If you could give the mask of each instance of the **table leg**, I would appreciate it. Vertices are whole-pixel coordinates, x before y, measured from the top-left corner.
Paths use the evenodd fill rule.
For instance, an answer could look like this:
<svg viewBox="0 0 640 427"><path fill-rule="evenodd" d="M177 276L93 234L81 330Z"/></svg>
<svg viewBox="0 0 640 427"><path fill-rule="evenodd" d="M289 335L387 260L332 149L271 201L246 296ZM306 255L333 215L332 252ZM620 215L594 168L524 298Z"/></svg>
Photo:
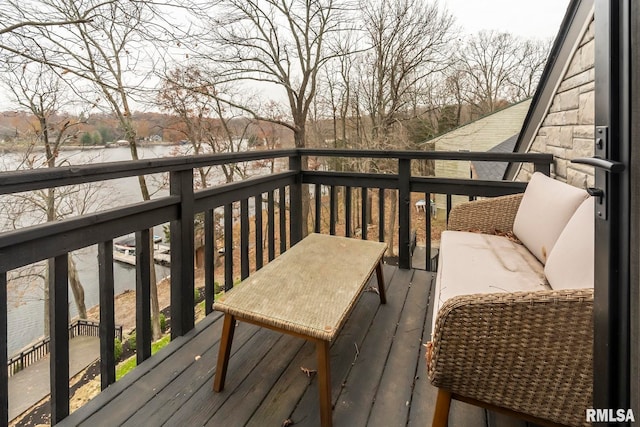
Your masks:
<svg viewBox="0 0 640 427"><path fill-rule="evenodd" d="M329 348L331 344L327 341L316 341L318 365L318 381L320 404L321 426L324 427L332 427L332 410L331 391L330 368Z"/></svg>
<svg viewBox="0 0 640 427"><path fill-rule="evenodd" d="M386 304L386 297L384 285L384 279L382 267L382 261L381 259L376 268L376 272L379 291L380 300L381 304Z"/></svg>
<svg viewBox="0 0 640 427"><path fill-rule="evenodd" d="M223 390L230 354L236 322L235 316L229 314L225 314L221 339L220 341L216 372L214 382L213 389L215 392L219 392Z"/></svg>

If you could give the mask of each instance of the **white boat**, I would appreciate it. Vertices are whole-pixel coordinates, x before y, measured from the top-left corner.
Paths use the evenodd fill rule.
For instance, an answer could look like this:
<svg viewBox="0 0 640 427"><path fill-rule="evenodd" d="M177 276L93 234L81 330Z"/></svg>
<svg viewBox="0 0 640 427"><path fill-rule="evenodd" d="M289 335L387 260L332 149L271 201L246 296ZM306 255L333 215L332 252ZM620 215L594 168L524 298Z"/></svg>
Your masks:
<svg viewBox="0 0 640 427"><path fill-rule="evenodd" d="M135 236L126 236L114 242L113 256L115 261L136 266L135 240ZM168 266L170 265L170 246L162 243L162 237L154 235L154 262L161 265Z"/></svg>

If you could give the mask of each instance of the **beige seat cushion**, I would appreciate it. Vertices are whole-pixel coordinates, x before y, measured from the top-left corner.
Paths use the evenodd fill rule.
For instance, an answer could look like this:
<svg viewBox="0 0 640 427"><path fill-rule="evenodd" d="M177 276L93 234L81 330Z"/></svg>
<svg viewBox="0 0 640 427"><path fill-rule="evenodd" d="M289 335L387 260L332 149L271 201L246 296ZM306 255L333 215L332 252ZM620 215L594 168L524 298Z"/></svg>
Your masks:
<svg viewBox="0 0 640 427"><path fill-rule="evenodd" d="M550 285L554 290L565 289L594 288L594 255L595 235L594 198L589 198L581 204L560 235L549 255L544 271Z"/></svg>
<svg viewBox="0 0 640 427"><path fill-rule="evenodd" d="M514 221L513 232L520 240L544 265L560 234L580 204L589 196L586 191L550 178L540 173L535 173L528 184Z"/></svg>
<svg viewBox="0 0 640 427"><path fill-rule="evenodd" d="M431 326L435 325L436 314L443 303L454 296L470 294L524 291L534 291L550 289L544 278L543 266L525 247L510 240L506 237L476 233L455 231L444 231L441 238L434 302L434 314Z"/></svg>

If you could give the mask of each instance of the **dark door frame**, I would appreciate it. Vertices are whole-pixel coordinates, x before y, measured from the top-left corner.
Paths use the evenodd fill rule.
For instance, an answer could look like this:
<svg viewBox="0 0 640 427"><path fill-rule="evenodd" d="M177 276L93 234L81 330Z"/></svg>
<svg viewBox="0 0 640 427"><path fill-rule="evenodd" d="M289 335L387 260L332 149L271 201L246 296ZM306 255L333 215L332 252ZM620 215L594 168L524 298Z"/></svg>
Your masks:
<svg viewBox="0 0 640 427"><path fill-rule="evenodd" d="M630 368L631 387L630 392L631 406L636 416L636 422L640 422L640 2L634 0L630 7L630 38L631 58L630 79L632 83L631 92L631 119L630 134L632 146L630 159L631 163L631 228L630 238L631 242L630 255L631 263L630 278L631 282L630 293L631 308L630 317L631 322L630 331L631 335Z"/></svg>
<svg viewBox="0 0 640 427"><path fill-rule="evenodd" d="M621 173L596 169L595 187L604 190L604 200L608 206L596 208L596 225L594 331L594 409L634 409L636 418L640 417L638 410L638 357L639 311L640 217L640 180L638 176L640 169L640 93L639 25L640 5L634 0L595 0L595 94L596 156L625 165ZM599 146L599 137L604 137L604 144Z"/></svg>

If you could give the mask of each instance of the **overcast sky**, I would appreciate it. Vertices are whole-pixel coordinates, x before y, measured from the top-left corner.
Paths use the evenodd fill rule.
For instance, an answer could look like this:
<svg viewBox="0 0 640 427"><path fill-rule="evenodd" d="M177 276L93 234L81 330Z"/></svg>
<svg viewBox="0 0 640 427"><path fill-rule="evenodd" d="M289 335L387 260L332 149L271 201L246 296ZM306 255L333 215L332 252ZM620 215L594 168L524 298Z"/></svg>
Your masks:
<svg viewBox="0 0 640 427"><path fill-rule="evenodd" d="M528 38L545 38L555 37L565 13L569 0L531 0L527 1L517 0L440 0L456 18L465 33L475 33L484 29L495 30L512 33Z"/></svg>
<svg viewBox="0 0 640 427"><path fill-rule="evenodd" d="M555 37L565 13L569 0L531 0L527 1L517 0L439 0L456 18L457 24L465 34L474 34L481 30L494 30L508 32L526 38L535 38L546 39ZM15 108L13 104L7 101L5 91L0 89L0 110Z"/></svg>

